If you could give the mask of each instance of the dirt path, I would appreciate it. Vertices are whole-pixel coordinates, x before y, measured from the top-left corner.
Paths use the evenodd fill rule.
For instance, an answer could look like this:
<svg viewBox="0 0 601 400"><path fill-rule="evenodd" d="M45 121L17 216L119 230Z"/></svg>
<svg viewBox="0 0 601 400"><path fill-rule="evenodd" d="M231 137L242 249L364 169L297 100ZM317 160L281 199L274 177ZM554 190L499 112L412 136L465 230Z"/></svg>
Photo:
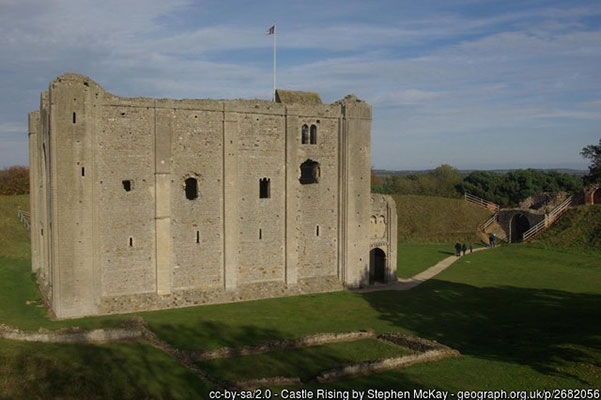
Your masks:
<svg viewBox="0 0 601 400"><path fill-rule="evenodd" d="M446 269L456 261L461 258L454 255L446 258L422 272L408 279L403 279L399 278L397 282L386 284L377 284L368 288L354 289L353 292L360 293L366 293L380 291L401 291L408 290L421 284L437 275ZM472 251L475 252L485 250L488 248L477 248Z"/></svg>

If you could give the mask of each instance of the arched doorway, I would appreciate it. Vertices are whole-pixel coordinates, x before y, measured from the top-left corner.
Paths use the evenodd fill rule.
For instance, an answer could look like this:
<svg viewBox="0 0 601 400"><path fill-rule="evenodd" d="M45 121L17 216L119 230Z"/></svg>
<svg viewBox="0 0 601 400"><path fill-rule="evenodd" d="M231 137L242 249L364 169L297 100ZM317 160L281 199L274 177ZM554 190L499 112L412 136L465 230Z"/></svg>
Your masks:
<svg viewBox="0 0 601 400"><path fill-rule="evenodd" d="M370 251L369 278L369 284L380 283L386 283L386 254L381 248L375 248Z"/></svg>
<svg viewBox="0 0 601 400"><path fill-rule="evenodd" d="M516 214L511 221L511 243L517 243L522 241L524 232L530 229L530 223L528 219L525 215L521 214Z"/></svg>
<svg viewBox="0 0 601 400"><path fill-rule="evenodd" d="M592 200L592 204L601 204L601 188L597 188L592 194L591 196Z"/></svg>

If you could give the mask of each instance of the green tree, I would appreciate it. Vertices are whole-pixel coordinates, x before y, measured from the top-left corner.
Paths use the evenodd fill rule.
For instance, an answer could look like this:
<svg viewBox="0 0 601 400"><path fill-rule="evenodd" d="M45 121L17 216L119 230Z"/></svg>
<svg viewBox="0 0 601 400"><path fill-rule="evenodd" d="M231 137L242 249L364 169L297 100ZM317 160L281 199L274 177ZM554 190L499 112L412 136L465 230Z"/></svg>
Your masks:
<svg viewBox="0 0 601 400"><path fill-rule="evenodd" d="M589 174L584 178L586 183L596 183L601 182L601 138L598 145L591 145L585 146L582 150L580 154L586 159L590 160L591 163L589 167Z"/></svg>
<svg viewBox="0 0 601 400"><path fill-rule="evenodd" d="M0 195L12 195L29 193L29 168L22 166L14 166L6 169L0 170Z"/></svg>

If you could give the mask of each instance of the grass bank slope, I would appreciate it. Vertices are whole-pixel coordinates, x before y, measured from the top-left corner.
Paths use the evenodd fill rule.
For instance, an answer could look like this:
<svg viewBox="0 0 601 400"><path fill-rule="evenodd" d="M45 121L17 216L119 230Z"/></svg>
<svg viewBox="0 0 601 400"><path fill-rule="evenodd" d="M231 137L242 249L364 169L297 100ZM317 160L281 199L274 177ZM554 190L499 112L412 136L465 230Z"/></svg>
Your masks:
<svg viewBox="0 0 601 400"><path fill-rule="evenodd" d="M590 206L581 206L571 209L555 224L536 241L534 245L548 248L571 250L588 253L593 252L597 253L601 252L601 205L594 205Z"/></svg>
<svg viewBox="0 0 601 400"><path fill-rule="evenodd" d="M14 195L12 196L0 196L0 257L19 259L29 259L30 253L29 233L24 228L17 216L19 209L29 211L29 195Z"/></svg>
<svg viewBox="0 0 601 400"><path fill-rule="evenodd" d="M403 242L454 242L458 240L473 241L480 241L475 232L478 225L483 222L491 215L489 211L471 204L461 199L454 199L441 197L412 195L393 195L397 207L398 217L398 239Z"/></svg>

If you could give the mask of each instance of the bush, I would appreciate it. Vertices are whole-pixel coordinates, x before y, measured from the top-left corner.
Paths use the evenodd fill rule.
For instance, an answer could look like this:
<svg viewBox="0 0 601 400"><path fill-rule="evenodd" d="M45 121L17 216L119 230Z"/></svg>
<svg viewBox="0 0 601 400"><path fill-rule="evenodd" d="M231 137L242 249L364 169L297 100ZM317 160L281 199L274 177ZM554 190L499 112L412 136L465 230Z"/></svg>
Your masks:
<svg viewBox="0 0 601 400"><path fill-rule="evenodd" d="M0 195L12 195L25 194L29 193L29 168L22 166L13 166L6 169L0 170Z"/></svg>

